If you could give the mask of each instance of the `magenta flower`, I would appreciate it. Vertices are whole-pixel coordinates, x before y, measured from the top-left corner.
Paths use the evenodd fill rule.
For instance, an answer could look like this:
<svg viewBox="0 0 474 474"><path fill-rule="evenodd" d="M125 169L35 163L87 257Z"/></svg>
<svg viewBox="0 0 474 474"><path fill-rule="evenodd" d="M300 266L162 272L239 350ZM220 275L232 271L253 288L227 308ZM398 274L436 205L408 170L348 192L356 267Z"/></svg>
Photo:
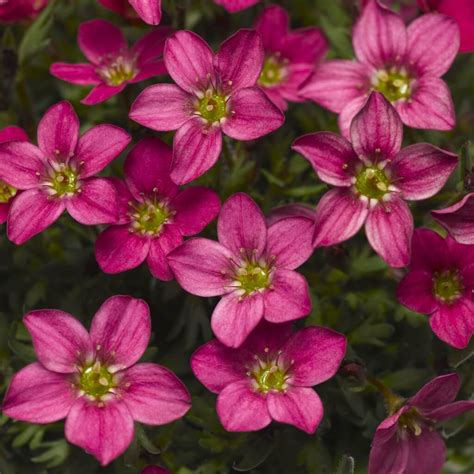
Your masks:
<svg viewBox="0 0 474 474"><path fill-rule="evenodd" d="M48 0L4 0L0 2L0 22L14 22L33 18L46 7Z"/></svg>
<svg viewBox="0 0 474 474"><path fill-rule="evenodd" d="M190 396L185 386L174 374L164 367L151 363L137 363L147 348L151 331L151 320L148 305L142 300L126 296L114 296L105 301L93 318L90 333L71 315L59 310L36 310L25 315L24 322L33 339L33 345L39 361L27 366L14 375L1 408L6 416L31 423L51 423L66 418L65 433L67 440L94 455L102 465L106 465L126 450L134 437L134 421L152 425L162 425L182 417L190 407Z"/></svg>
<svg viewBox="0 0 474 474"><path fill-rule="evenodd" d="M284 120L283 115L256 84L261 72L264 54L261 40L257 32L250 30L240 30L222 44L216 56L202 38L189 31L178 31L166 41L164 58L167 70L177 84L158 84L150 86L141 93L132 106L129 117L146 127L159 131L177 130L174 139L171 177L178 185L190 182L203 174L215 164L221 151L222 133L237 140L252 140L267 134L280 127Z"/></svg>
<svg viewBox="0 0 474 474"><path fill-rule="evenodd" d="M287 11L278 5L273 5L264 9L257 22L256 29L261 35L265 52L265 58L263 68L259 78L258 83L272 101L282 110L286 110L288 101L301 102L302 98L299 94L299 89L302 84L312 73L317 63L321 62L327 52L328 47L327 42L322 32L316 28L301 28L293 31L289 31L289 19Z"/></svg>
<svg viewBox="0 0 474 474"><path fill-rule="evenodd" d="M378 427L372 443L372 448L370 453L368 474L396 473L401 474L439 474L446 458L446 448L442 437L437 433L435 425L474 409L474 400L468 401L454 401L460 387L460 380L457 374L453 373L437 377L426 384L412 397L405 401L401 399L398 407Z"/></svg>
<svg viewBox="0 0 474 474"><path fill-rule="evenodd" d="M215 3L224 7L228 12L233 13L246 9L257 4L261 0L214 0Z"/></svg>
<svg viewBox="0 0 474 474"><path fill-rule="evenodd" d="M337 332L321 327L307 327L292 334L290 324L273 324L262 322L239 349L230 349L215 339L198 348L191 358L191 367L198 380L210 391L218 394L217 403L217 413L224 428L229 431L257 431L270 424L272 420L293 425L310 434L315 432L323 416L322 402L316 392L311 388L333 377L337 371L346 351L346 338Z"/></svg>
<svg viewBox="0 0 474 474"><path fill-rule="evenodd" d="M435 334L443 341L456 348L462 348L466 347L474 331L474 302L473 298L474 290L474 245L463 245L448 237L444 239L437 233L427 229L416 229L413 238L413 254L409 273L403 278L398 287L397 296L401 304L416 312L430 315L430 325Z"/></svg>
<svg viewBox="0 0 474 474"><path fill-rule="evenodd" d="M141 473L142 474L170 474L172 473L168 470L157 466L148 466L142 470Z"/></svg>
<svg viewBox="0 0 474 474"><path fill-rule="evenodd" d="M73 84L95 86L91 91L81 102L88 105L94 105L105 101L124 90L128 84L136 83L167 72L161 57L166 39L170 34L172 30L166 27L162 27L155 29L143 37L130 49L121 30L110 22L103 20L91 20L79 25L78 42L80 48L90 63L73 64L65 63L55 63L51 65L50 72L53 76Z"/></svg>
<svg viewBox="0 0 474 474"><path fill-rule="evenodd" d="M314 223L316 215L314 210L308 206L303 204L298 204L294 203L296 204L291 204L279 206L271 209L267 217L267 225L269 226L276 222L285 218L292 217L305 217L312 220Z"/></svg>
<svg viewBox="0 0 474 474"><path fill-rule="evenodd" d="M132 18L132 12L136 14L146 23L152 25L157 25L160 23L162 14L161 4L161 0L98 0L100 4L128 19Z"/></svg>
<svg viewBox="0 0 474 474"><path fill-rule="evenodd" d="M311 311L311 302L306 279L294 270L305 262L312 253L312 220L304 217L282 219L267 228L264 216L254 201L247 194L237 193L225 201L218 218L217 228L219 242L201 238L194 238L187 241L168 255L168 261L178 282L186 291L199 296L222 296L212 315L211 325L215 335L226 346L239 347L262 319L277 323L281 323L303 317Z"/></svg>
<svg viewBox="0 0 474 474"><path fill-rule="evenodd" d="M408 265L410 258L410 245L413 232L413 219L406 200L421 200L433 196L442 188L457 165L457 156L426 143L415 144L402 149L403 125L396 111L381 93L373 92L364 107L353 120L350 131L351 143L339 135L329 132L312 133L298 138L292 148L304 156L312 165L320 180L336 187L323 196L316 209L316 227L314 241L314 246L330 246L344 241L355 235L364 224L368 240L373 249L392 267L402 267Z"/></svg>
<svg viewBox="0 0 474 474"><path fill-rule="evenodd" d="M474 245L474 193L469 193L462 199L460 201L445 209L432 211L432 215L442 226L446 228L452 237L461 244L467 244Z"/></svg>
<svg viewBox="0 0 474 474"><path fill-rule="evenodd" d="M310 99L324 107L339 114L339 125L343 135L348 136L352 119L363 106L370 91L374 90L382 93L395 107L405 125L415 128L443 130L451 130L455 124L455 113L449 89L440 77L447 72L459 49L459 29L455 20L447 16L438 14L426 14L412 22L407 29L401 17L380 4L377 0L372 0L364 9L354 29L353 44L357 59L353 61L347 60L334 60L323 63L316 71L300 92L303 97Z"/></svg>
<svg viewBox="0 0 474 474"><path fill-rule="evenodd" d="M79 137L79 120L70 102L62 101L49 108L39 123L37 135L38 146L25 142L18 141L0 144L0 179L15 189L24 191L15 198L9 212L7 230L8 239L20 245L55 222L65 210L77 221L86 225L106 224L115 222L117 218L117 192L111 181L106 178L98 178L94 176L101 171L126 148L131 138L123 129L112 125L97 125Z"/></svg>
<svg viewBox="0 0 474 474"><path fill-rule="evenodd" d="M173 275L167 261L167 254L183 242L183 237L200 233L217 215L220 208L219 198L214 191L200 186L190 187L181 191L171 180L169 175L172 153L168 146L156 138L147 138L138 143L130 153L125 162L125 183L116 180L120 203L118 224L110 227L100 234L96 242L96 259L102 270L107 273L119 273L136 267L146 261L154 277L163 280L171 280Z"/></svg>

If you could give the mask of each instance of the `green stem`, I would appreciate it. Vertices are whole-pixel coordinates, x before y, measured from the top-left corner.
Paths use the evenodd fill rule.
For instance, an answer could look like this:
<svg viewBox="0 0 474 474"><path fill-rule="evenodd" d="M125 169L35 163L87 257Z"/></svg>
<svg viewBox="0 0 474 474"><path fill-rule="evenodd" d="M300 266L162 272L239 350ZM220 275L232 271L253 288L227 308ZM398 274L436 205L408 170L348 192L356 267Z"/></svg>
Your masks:
<svg viewBox="0 0 474 474"><path fill-rule="evenodd" d="M378 379L371 376L367 376L367 381L373 386L384 396L386 403L387 409L390 415L394 414L400 407L404 400L404 399L396 394L383 383Z"/></svg>

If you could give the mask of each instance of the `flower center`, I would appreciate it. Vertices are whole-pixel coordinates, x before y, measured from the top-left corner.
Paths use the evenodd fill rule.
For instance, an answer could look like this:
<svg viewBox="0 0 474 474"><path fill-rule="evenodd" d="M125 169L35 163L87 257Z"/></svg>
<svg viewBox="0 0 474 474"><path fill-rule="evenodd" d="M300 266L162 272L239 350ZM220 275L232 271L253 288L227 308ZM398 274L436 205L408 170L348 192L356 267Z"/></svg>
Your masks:
<svg viewBox="0 0 474 474"><path fill-rule="evenodd" d="M50 176L45 184L49 188L52 195L60 197L67 196L71 196L80 191L80 181L78 175L78 171L65 163L55 163L50 173Z"/></svg>
<svg viewBox="0 0 474 474"><path fill-rule="evenodd" d="M223 119L228 115L227 105L228 103L228 98L223 94L211 89L207 89L203 97L198 100L195 106L196 114L200 116L209 123L213 123L218 122Z"/></svg>
<svg viewBox="0 0 474 474"><path fill-rule="evenodd" d="M267 56L263 66L262 71L258 80L259 85L267 87L275 86L281 83L286 79L288 72L287 68L288 60L286 59L281 59L280 55L278 54Z"/></svg>
<svg viewBox="0 0 474 474"><path fill-rule="evenodd" d="M376 166L369 166L361 169L356 176L355 186L358 193L370 199L381 200L389 190L390 182L384 171Z"/></svg>
<svg viewBox="0 0 474 474"><path fill-rule="evenodd" d="M125 82L133 79L138 74L138 70L134 59L123 56L118 56L112 61L98 68L97 72L106 83L111 86L118 86Z"/></svg>
<svg viewBox="0 0 474 474"><path fill-rule="evenodd" d="M133 220L132 227L133 231L141 235L158 236L162 231L164 225L168 223L174 212L169 207L167 200L161 200L151 199L135 205L131 204L133 208L132 216Z"/></svg>
<svg viewBox="0 0 474 474"><path fill-rule="evenodd" d="M266 394L270 391L285 392L288 387L288 381L291 375L280 359L281 351L279 351L276 357L272 358L255 356L255 363L246 374L251 378L251 380L254 387L258 392ZM269 353L269 348L265 348L265 352Z"/></svg>
<svg viewBox="0 0 474 474"><path fill-rule="evenodd" d="M106 367L102 365L98 360L92 365L88 365L81 370L78 386L85 394L91 397L100 399L100 398L109 393L114 393L114 387L116 387L116 382L112 373L109 372Z"/></svg>
<svg viewBox="0 0 474 474"><path fill-rule="evenodd" d="M399 428L411 430L410 431L418 437L422 432L422 428L426 426L427 421L423 418L415 407L412 407L406 412L401 415L398 420L398 424Z"/></svg>
<svg viewBox="0 0 474 474"><path fill-rule="evenodd" d="M248 296L258 291L262 291L268 288L271 282L271 270L269 266L262 262L245 261L243 265L239 267L234 278L237 285L243 292L243 296Z"/></svg>
<svg viewBox="0 0 474 474"><path fill-rule="evenodd" d="M374 89L381 93L391 102L395 102L399 100L407 100L411 95L411 79L405 69L393 67L388 70L384 69L378 70L372 81Z"/></svg>
<svg viewBox="0 0 474 474"><path fill-rule="evenodd" d="M455 270L448 270L441 272L435 273L433 280L433 293L437 299L445 303L452 303L460 297L464 289L462 277L457 269Z"/></svg>
<svg viewBox="0 0 474 474"><path fill-rule="evenodd" d="M16 195L17 191L16 189L7 184L1 180L0 181L0 203L7 203Z"/></svg>

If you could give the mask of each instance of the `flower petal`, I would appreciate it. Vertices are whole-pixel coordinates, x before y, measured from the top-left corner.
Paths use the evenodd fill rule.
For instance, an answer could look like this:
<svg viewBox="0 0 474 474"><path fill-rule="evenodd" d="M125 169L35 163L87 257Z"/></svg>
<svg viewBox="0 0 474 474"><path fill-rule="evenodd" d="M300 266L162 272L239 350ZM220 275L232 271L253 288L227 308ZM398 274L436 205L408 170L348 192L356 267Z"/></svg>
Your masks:
<svg viewBox="0 0 474 474"><path fill-rule="evenodd" d="M81 103L87 105L95 105L101 103L118 94L125 89L127 83L125 82L120 85L116 86L110 86L106 84L100 84L91 90L89 94L85 98L81 100Z"/></svg>
<svg viewBox="0 0 474 474"><path fill-rule="evenodd" d="M361 110L364 106L367 100L367 95L363 95L355 98L348 103L347 104L340 113L338 119L338 125L342 135L346 138L350 140L350 129L352 122L354 118Z"/></svg>
<svg viewBox="0 0 474 474"><path fill-rule="evenodd" d="M474 400L461 401L454 402L440 407L428 412L424 413L425 416L438 422L442 422L459 416L464 413L474 410Z"/></svg>
<svg viewBox="0 0 474 474"><path fill-rule="evenodd" d="M419 408L423 413L426 411L430 411L443 406L454 401L460 389L461 383L460 377L455 373L439 376L433 379L426 384L413 396L409 399L407 403L412 406Z"/></svg>
<svg viewBox="0 0 474 474"><path fill-rule="evenodd" d="M449 263L450 258L446 241L438 233L428 229L423 228L419 228L414 231L412 242L412 258L410 264L410 268L413 270L419 270L426 271L433 273L439 270L444 270Z"/></svg>
<svg viewBox="0 0 474 474"><path fill-rule="evenodd" d="M163 60L157 60L144 65L140 69L138 73L134 78L130 80L130 83L137 83L159 75L166 75L167 73L166 67Z"/></svg>
<svg viewBox="0 0 474 474"><path fill-rule="evenodd" d="M266 51L276 52L281 50L282 44L285 37L287 36L289 27L289 15L285 9L278 5L271 5L264 8L257 20L255 28L261 36L264 47Z"/></svg>
<svg viewBox="0 0 474 474"><path fill-rule="evenodd" d="M215 3L224 7L228 12L233 13L250 7L258 3L261 0L215 0Z"/></svg>
<svg viewBox="0 0 474 474"><path fill-rule="evenodd" d="M12 141L29 141L29 138L25 130L19 127L15 126L8 126L1 129L0 132L0 143L6 143Z"/></svg>
<svg viewBox="0 0 474 474"><path fill-rule="evenodd" d="M237 140L252 140L268 134L279 128L284 123L284 116L278 107L274 105L260 88L254 87L241 89L231 96L230 102L232 111L231 115L226 119L222 125L222 131L227 135Z"/></svg>
<svg viewBox="0 0 474 474"><path fill-rule="evenodd" d="M152 239L151 244L150 251L147 258L147 263L153 276L163 281L169 281L175 278L167 259L167 255L173 250L178 247L183 243L183 238L179 230L175 225L171 224L172 225L166 225L159 237Z"/></svg>
<svg viewBox="0 0 474 474"><path fill-rule="evenodd" d="M134 426L133 419L125 403L120 400L110 400L102 408L95 402L91 402L81 396L73 405L67 417L65 425L65 436L69 442L80 447L97 458L103 467L125 451L133 440L134 432Z"/></svg>
<svg viewBox="0 0 474 474"><path fill-rule="evenodd" d="M129 0L129 2L144 22L150 25L157 25L160 23L162 14L161 7L161 0Z"/></svg>
<svg viewBox="0 0 474 474"><path fill-rule="evenodd" d="M54 77L73 84L82 85L96 85L102 82L102 80L96 71L95 67L90 63L76 64L62 63L53 63L50 67L50 72Z"/></svg>
<svg viewBox="0 0 474 474"><path fill-rule="evenodd" d="M243 345L239 348L239 352L254 359L255 355L277 354L292 335L292 326L291 322L278 324L274 324L263 319L262 320L245 341ZM244 365L248 364L248 360L246 360Z"/></svg>
<svg viewBox="0 0 474 474"><path fill-rule="evenodd" d="M90 336L99 358L117 369L122 369L130 366L137 362L146 350L151 335L151 321L149 307L145 301L127 296L113 296L104 302L96 313L91 323Z"/></svg>
<svg viewBox="0 0 474 474"><path fill-rule="evenodd" d="M162 366L151 363L140 363L126 370L121 383L128 385L122 392L123 399L135 421L152 425L163 425L180 418L191 408L191 398L187 389L174 373Z"/></svg>
<svg viewBox="0 0 474 474"><path fill-rule="evenodd" d="M7 220L9 211L11 204L10 200L9 202L5 203L0 203L0 224L4 224Z"/></svg>
<svg viewBox="0 0 474 474"><path fill-rule="evenodd" d="M77 365L90 360L93 355L93 350L89 334L80 322L70 314L59 310L36 310L28 313L24 316L23 321L32 338L33 346L38 359L45 368L53 372L66 373L74 373L77 369Z"/></svg>
<svg viewBox="0 0 474 474"><path fill-rule="evenodd" d="M446 448L445 443L440 434L435 431L426 429L418 436L409 432L409 453L405 472L410 473L415 473L420 472L420 467L422 467L422 472L428 474L441 472L443 466L446 459Z"/></svg>
<svg viewBox="0 0 474 474"><path fill-rule="evenodd" d="M261 320L264 314L264 300L261 294L257 293L241 298L233 292L222 297L213 312L211 320L211 326L214 333L221 343L229 347L237 348L243 343L248 336Z"/></svg>
<svg viewBox="0 0 474 474"><path fill-rule="evenodd" d="M155 62L163 53L166 39L174 32L173 28L165 26L161 26L154 29L145 35L136 42L132 48L133 53L137 56L137 63L141 70L145 64L146 64Z"/></svg>
<svg viewBox="0 0 474 474"><path fill-rule="evenodd" d="M266 218L268 226L272 226L275 223L283 219L290 217L304 217L312 220L314 226L315 213L313 209L307 205L303 204L289 204L285 205L279 206L272 208Z"/></svg>
<svg viewBox="0 0 474 474"><path fill-rule="evenodd" d="M413 311L424 314L431 314L438 308L439 303L434 296L433 291L433 273L422 270L416 270L408 273L401 281L397 289L397 297L399 302Z"/></svg>
<svg viewBox="0 0 474 474"><path fill-rule="evenodd" d="M266 427L271 423L271 418L268 412L266 400L261 394L253 391L249 381L245 381L235 382L225 387L220 393L217 399L216 409L221 422L226 430L232 432L240 432L257 431Z"/></svg>
<svg viewBox="0 0 474 474"><path fill-rule="evenodd" d="M373 440L369 458L368 474L393 473L405 473L410 453L409 442L405 437L398 437L396 428L388 430L379 428L377 430ZM387 436L387 430L391 436Z"/></svg>

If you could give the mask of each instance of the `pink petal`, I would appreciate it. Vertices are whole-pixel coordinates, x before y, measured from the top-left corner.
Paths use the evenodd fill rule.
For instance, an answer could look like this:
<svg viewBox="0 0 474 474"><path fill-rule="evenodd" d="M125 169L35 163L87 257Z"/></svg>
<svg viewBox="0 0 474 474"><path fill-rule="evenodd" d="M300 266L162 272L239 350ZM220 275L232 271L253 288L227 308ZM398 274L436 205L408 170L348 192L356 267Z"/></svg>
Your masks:
<svg viewBox="0 0 474 474"><path fill-rule="evenodd" d="M215 3L224 7L228 12L233 13L250 7L258 3L261 0L214 0Z"/></svg>
<svg viewBox="0 0 474 474"><path fill-rule="evenodd" d="M95 256L98 264L103 272L110 274L114 274L126 271L135 268L145 261L150 249L150 239L131 232L128 225L122 225L120 226L111 226L100 234L96 240L95 247Z"/></svg>
<svg viewBox="0 0 474 474"><path fill-rule="evenodd" d="M255 86L262 70L264 55L262 40L257 31L248 29L240 29L226 40L221 45L215 57L214 64L215 62L216 73L220 76L224 89L231 90L236 92L240 89Z"/></svg>
<svg viewBox="0 0 474 474"><path fill-rule="evenodd" d="M383 95L377 92L372 92L362 110L353 119L350 130L352 146L357 155L373 162L382 161L393 158L400 150L403 137L403 125L395 109Z"/></svg>
<svg viewBox="0 0 474 474"><path fill-rule="evenodd" d="M75 154L71 160L79 169L81 178L88 178L100 172L116 158L127 147L131 140L131 136L126 131L119 127L112 125L101 124L93 127L83 134L79 139Z"/></svg>
<svg viewBox="0 0 474 474"><path fill-rule="evenodd" d="M338 119L338 125L342 135L346 138L350 140L350 129L352 122L354 118L361 110L365 104L367 100L367 95L363 95L356 98L350 101L343 109L340 113Z"/></svg>
<svg viewBox="0 0 474 474"><path fill-rule="evenodd" d="M335 375L345 355L347 342L345 336L335 331L326 328L313 326L302 329L293 334L282 349L283 357L288 361L292 361L291 375L292 375L290 383L297 386L311 386L319 384L329 379Z"/></svg>
<svg viewBox="0 0 474 474"><path fill-rule="evenodd" d="M199 186L194 187L190 187L184 190L175 197L172 202L172 206L176 213L173 219L173 224L177 226L182 234L186 236L190 236L200 233L210 222L216 218L220 208L220 200L218 195L213 190Z"/></svg>
<svg viewBox="0 0 474 474"><path fill-rule="evenodd" d="M154 466L147 466L142 470L140 474L171 474L169 470L160 467Z"/></svg>
<svg viewBox="0 0 474 474"><path fill-rule="evenodd" d="M216 409L221 422L226 430L232 432L238 432L257 431L266 427L271 423L271 418L268 412L266 400L263 395L253 391L249 380L235 382L229 385L222 390L217 399Z"/></svg>
<svg viewBox="0 0 474 474"><path fill-rule="evenodd" d="M65 436L69 442L80 447L97 458L101 465L105 466L124 452L133 440L134 432L133 419L125 403L120 400L110 400L103 407L99 407L96 402L91 402L81 396L73 405L67 417L65 425Z"/></svg>
<svg viewBox="0 0 474 474"><path fill-rule="evenodd" d="M93 350L89 334L80 322L70 314L59 310L36 310L28 313L24 316L23 321L32 338L34 349L39 361L48 370L61 373L74 373L77 369L77 365L89 361L93 355Z"/></svg>
<svg viewBox="0 0 474 474"><path fill-rule="evenodd" d="M15 126L8 126L0 130L0 143L6 143L12 141L29 141L29 138L26 132L22 128Z"/></svg>
<svg viewBox="0 0 474 474"><path fill-rule="evenodd" d="M70 83L80 85L96 85L102 82L102 80L98 75L94 66L88 63L80 64L58 63L53 63L50 67L50 74L57 78Z"/></svg>
<svg viewBox="0 0 474 474"><path fill-rule="evenodd" d="M70 157L74 154L78 140L80 123L76 113L70 103L66 101L62 101L50 107L39 122L37 134L38 146L46 156L51 160L68 162Z"/></svg>
<svg viewBox="0 0 474 474"><path fill-rule="evenodd" d="M405 472L410 473L420 473L420 468L422 467L421 473L425 474L437 473L441 472L443 466L446 459L446 449L445 442L437 432L426 429L419 436L409 433L409 453Z"/></svg>
<svg viewBox="0 0 474 474"><path fill-rule="evenodd" d="M264 8L257 20L255 28L261 36L265 50L271 51L273 52L280 51L284 38L288 34L289 24L289 17L287 11L278 5L271 5Z"/></svg>
<svg viewBox="0 0 474 474"><path fill-rule="evenodd" d="M284 116L280 110L272 103L261 89L256 87L241 89L231 96L230 102L232 112L222 125L222 131L227 135L237 140L252 140L268 134L279 128L284 123Z"/></svg>
<svg viewBox="0 0 474 474"><path fill-rule="evenodd" d="M81 103L87 105L95 105L101 103L118 94L125 89L127 83L125 82L118 86L111 86L104 84L100 84L91 90L91 91L85 98L81 100Z"/></svg>
<svg viewBox="0 0 474 474"><path fill-rule="evenodd" d="M225 247L229 249L236 255L240 255L244 252L252 252L257 260L262 254L265 249L267 238L267 228L264 215L261 210L251 197L244 193L239 192L231 196L223 205L218 218L217 229L219 242Z"/></svg>
<svg viewBox="0 0 474 474"><path fill-rule="evenodd" d="M151 321L149 307L145 301L127 296L113 296L104 302L96 313L91 323L90 336L93 344L97 350L98 358L119 370L130 366L137 362L146 350L150 338L151 328Z"/></svg>
<svg viewBox="0 0 474 474"><path fill-rule="evenodd" d="M460 377L454 373L436 377L423 386L414 396L409 399L407 403L412 406L416 407L423 411L430 411L443 406L454 401L460 389L461 383Z"/></svg>
<svg viewBox="0 0 474 474"><path fill-rule="evenodd" d="M178 184L186 184L201 176L215 164L219 157L222 145L222 134L220 128L214 126L208 127L202 123L201 118L194 118L189 120L182 126L178 130L175 135L173 145L173 160L171 177L174 182Z"/></svg>
<svg viewBox="0 0 474 474"><path fill-rule="evenodd" d="M214 56L213 52L207 43L198 35L190 31L181 30L172 35L166 42L164 53L164 59L168 72L177 85L186 91L192 93L196 91L203 91L212 83L214 76L214 68L213 64Z"/></svg>
<svg viewBox="0 0 474 474"><path fill-rule="evenodd" d="M137 83L159 75L163 75L167 74L166 65L165 67L164 61L160 59L150 63L143 65L140 69L138 73L134 78L130 80L130 83Z"/></svg>
<svg viewBox="0 0 474 474"><path fill-rule="evenodd" d="M404 124L410 127L414 128L438 130L451 130L455 125L456 120L454 107L449 89L443 80L433 77L423 77L416 82L416 86L410 101L397 101L396 108Z"/></svg>
<svg viewBox="0 0 474 474"><path fill-rule="evenodd" d="M277 269L274 273L272 279L271 288L264 293L264 306L265 304L264 316L266 320L275 323L281 323L301 318L309 314L312 308L308 285L305 278L298 273L291 270L281 269Z"/></svg>
<svg viewBox="0 0 474 474"><path fill-rule="evenodd" d="M466 195L463 199L449 207L439 210L432 211L433 218L446 228L453 238L460 243L470 245L474 244L474 192Z"/></svg>
<svg viewBox="0 0 474 474"><path fill-rule="evenodd" d="M355 61L343 60L329 60L318 66L311 77L300 90L301 97L311 100L333 112L340 113L347 105L355 99L365 98L366 94L370 89L370 70L367 65Z"/></svg>
<svg viewBox="0 0 474 474"><path fill-rule="evenodd" d="M368 474L394 473L407 474L406 468L410 454L409 441L405 438L398 438L396 430L390 430L394 433L387 440L379 441L377 438L385 435L384 430L378 428L373 441L369 457Z"/></svg>
<svg viewBox="0 0 474 474"><path fill-rule="evenodd" d="M293 144L292 149L303 155L311 164L318 177L323 181L334 186L351 186L351 179L353 175L353 168L359 161L350 143L344 138L332 132L318 132L305 135L297 139Z"/></svg>
<svg viewBox="0 0 474 474"><path fill-rule="evenodd" d="M155 84L145 89L137 98L132 105L129 116L133 120L148 128L160 131L175 130L182 126L192 115L193 110L191 104L192 98L189 94L173 84Z"/></svg>
<svg viewBox="0 0 474 474"><path fill-rule="evenodd" d="M169 423L182 417L191 408L191 398L187 389L174 373L162 366L151 363L140 363L126 370L120 383L131 384L124 389L122 396L134 420L151 425L161 425Z"/></svg>
<svg viewBox="0 0 474 474"><path fill-rule="evenodd" d="M469 412L474 410L474 400L469 400L465 401L461 401L450 403L435 409L425 414L429 418L440 422L452 419L464 413Z"/></svg>
<svg viewBox="0 0 474 474"><path fill-rule="evenodd" d="M310 207L304 204L288 204L272 208L267 216L267 223L269 227L280 220L285 219L288 217L305 217L312 220L314 225L315 214L314 210Z"/></svg>
<svg viewBox="0 0 474 474"><path fill-rule="evenodd" d="M168 255L167 260L174 273L177 280L181 287L190 293L200 296L216 296L224 294L228 292L229 278L227 274L229 267L229 261L234 255L225 247L217 242L211 240L200 238L194 238L187 241Z"/></svg>
<svg viewBox="0 0 474 474"><path fill-rule="evenodd" d="M292 335L292 324L288 323L274 324L263 319L249 336L239 350L239 353L245 355L246 357L250 354L252 359L256 355L273 354L277 355L278 352L284 345ZM244 365L248 364L248 360L245 360Z"/></svg>
<svg viewBox="0 0 474 474"><path fill-rule="evenodd" d="M411 243L414 227L413 218L410 210L407 204L401 198L395 197L390 201L376 206L368 215L365 226L366 234L370 244L380 257L388 263L391 267L398 268L409 265L411 254Z"/></svg>
<svg viewBox="0 0 474 474"><path fill-rule="evenodd" d="M7 416L14 419L34 423L50 423L58 421L66 416L75 399L74 393L67 375L48 371L40 363L33 363L23 368L13 376L2 404L2 412Z"/></svg>
<svg viewBox="0 0 474 474"><path fill-rule="evenodd" d="M133 202L134 199L127 187L124 181L118 178L114 177L110 177L109 180L115 186L118 196L118 211L119 217L115 225L129 224L132 222L132 218L130 214L130 208L131 210L130 202Z"/></svg>
<svg viewBox="0 0 474 474"><path fill-rule="evenodd" d="M237 348L243 343L248 336L261 320L264 314L264 300L261 294L257 293L241 298L233 292L222 297L212 314L211 325L213 332L220 342L229 347Z"/></svg>
<svg viewBox="0 0 474 474"><path fill-rule="evenodd" d="M151 25L157 25L160 23L162 14L161 7L161 0L129 0L129 2L144 22Z"/></svg>
<svg viewBox="0 0 474 474"><path fill-rule="evenodd" d="M61 215L65 209L64 201L57 199L52 199L41 189L30 189L16 196L12 203L9 213L9 217L7 225L7 233L8 239L17 244L20 245L44 230L55 222Z"/></svg>
<svg viewBox="0 0 474 474"><path fill-rule="evenodd" d="M282 47L282 54L290 60L295 65L301 66L306 65L311 66L305 79L308 78L315 68L315 63L318 68L328 51L328 43L324 34L320 29L312 27L306 27L290 31L284 40Z"/></svg>
<svg viewBox="0 0 474 474"><path fill-rule="evenodd" d="M11 204L11 199L9 202L5 203L0 203L0 224L4 224L7 220L9 211Z"/></svg>
<svg viewBox="0 0 474 474"><path fill-rule="evenodd" d="M78 38L78 44L83 53L90 62L97 65L107 62L125 52L128 48L125 38L122 32L117 26L106 20L97 19L81 23L79 27Z"/></svg>
<svg viewBox="0 0 474 474"><path fill-rule="evenodd" d="M183 242L183 238L178 228L174 225L166 225L159 237L152 240L150 250L147 259L147 263L153 276L163 281L169 281L175 277L167 260L167 256L171 251L180 246Z"/></svg>
<svg viewBox="0 0 474 474"><path fill-rule="evenodd" d="M389 64L397 64L404 58L407 46L407 34L405 25L401 17L377 1L372 0L364 9L355 26L353 33L353 44L356 55L359 60L369 64L375 68L383 67Z"/></svg>
<svg viewBox="0 0 474 474"><path fill-rule="evenodd" d="M343 188L336 188L328 192L322 197L317 206L315 212L315 234L313 244L314 247L335 245L349 239L357 233L364 223L368 214L367 205L354 195L350 190Z"/></svg>
<svg viewBox="0 0 474 474"><path fill-rule="evenodd" d="M198 348L193 354L190 361L192 370L195 376L206 388L214 393L219 393L228 385L246 378L246 371L244 362L240 356L240 352L225 346L216 340L212 340Z"/></svg>
<svg viewBox="0 0 474 474"><path fill-rule="evenodd" d="M163 26L154 29L137 41L132 48L133 53L137 55L137 60L141 70L145 64L156 61L163 53L166 40L174 31L171 27Z"/></svg>
<svg viewBox="0 0 474 474"><path fill-rule="evenodd" d="M416 270L408 273L401 281L397 289L397 297L400 303L412 310L424 314L430 314L438 308L439 303L434 296L433 291L433 273L421 270Z"/></svg>
<svg viewBox="0 0 474 474"><path fill-rule="evenodd" d="M310 434L314 433L322 420L323 414L323 405L318 395L312 388L291 386L285 393L279 393L269 392L267 398L268 410L272 418L276 421L292 425Z"/></svg>
<svg viewBox="0 0 474 474"><path fill-rule="evenodd" d="M459 26L454 18L436 13L431 13L420 16L410 24L407 30L408 37L407 58L414 67L419 75L429 75L437 77L441 76L447 72L454 60L459 50L460 40Z"/></svg>
<svg viewBox="0 0 474 474"><path fill-rule="evenodd" d="M9 141L0 145L0 178L12 186L18 189L27 189L36 188L40 184L41 178L37 173L41 175L44 173L45 165L44 155L39 148L26 141Z"/></svg>
<svg viewBox="0 0 474 474"><path fill-rule="evenodd" d="M428 198L433 196L442 189L457 166L458 160L457 155L448 152L429 144L420 143L404 148L395 158L391 169L393 173L396 187L400 189L404 198L411 200L419 200Z"/></svg>
<svg viewBox="0 0 474 474"><path fill-rule="evenodd" d="M438 233L428 229L419 228L414 231L412 242L412 258L410 264L410 268L413 270L423 270L432 273L440 270L444 270L449 263L450 258L446 241Z"/></svg>

